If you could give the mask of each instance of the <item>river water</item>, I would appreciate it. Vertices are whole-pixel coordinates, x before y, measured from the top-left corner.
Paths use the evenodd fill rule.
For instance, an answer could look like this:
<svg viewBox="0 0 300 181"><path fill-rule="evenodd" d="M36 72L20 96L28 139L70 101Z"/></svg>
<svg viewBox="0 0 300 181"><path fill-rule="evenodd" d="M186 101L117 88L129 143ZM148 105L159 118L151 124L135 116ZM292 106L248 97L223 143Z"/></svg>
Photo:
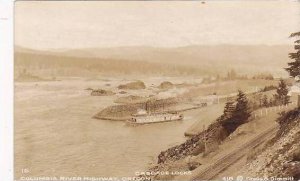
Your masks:
<svg viewBox="0 0 300 181"><path fill-rule="evenodd" d="M92 116L100 110L112 104L117 95L111 96L90 96L88 91L84 90L88 87L96 87L113 86L119 82L111 82L109 86L106 81L93 81L70 80L66 81L15 83L15 174L16 178L23 176L93 176L97 177L116 176L118 177L134 175L136 171L144 171L151 163L156 162L156 158L159 152L184 141L185 139L183 132L196 121L188 118L183 121L153 124L134 127L128 126L123 122L92 119ZM29 173L22 173L21 169L27 169Z"/></svg>

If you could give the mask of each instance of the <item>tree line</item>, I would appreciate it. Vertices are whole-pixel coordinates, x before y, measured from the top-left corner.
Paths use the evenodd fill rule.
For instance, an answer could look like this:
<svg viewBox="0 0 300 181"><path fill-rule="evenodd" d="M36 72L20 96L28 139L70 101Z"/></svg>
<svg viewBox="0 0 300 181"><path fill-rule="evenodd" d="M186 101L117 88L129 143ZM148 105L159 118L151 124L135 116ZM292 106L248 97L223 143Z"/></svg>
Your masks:
<svg viewBox="0 0 300 181"><path fill-rule="evenodd" d="M218 120L227 131L231 133L238 127L242 124L248 122L250 117L251 117L251 113L254 109L253 103L251 103L244 92L238 89L238 93L236 99L234 100L231 99L226 102L224 109L223 114ZM285 105L290 102L290 98L288 95L289 90L286 82L281 78L278 85L276 88L276 93L272 99L268 99L267 95L265 95L259 100L260 104L258 108L271 106L278 105ZM288 63L288 67L284 69L289 73L290 77L296 78L297 81L300 81L300 41L299 36L300 38L300 32L297 32L290 35L290 37L297 37L297 40L294 41L295 45L294 47L295 51L289 54L289 56L293 61ZM231 72L227 74L229 78L233 78L237 75L235 72Z"/></svg>

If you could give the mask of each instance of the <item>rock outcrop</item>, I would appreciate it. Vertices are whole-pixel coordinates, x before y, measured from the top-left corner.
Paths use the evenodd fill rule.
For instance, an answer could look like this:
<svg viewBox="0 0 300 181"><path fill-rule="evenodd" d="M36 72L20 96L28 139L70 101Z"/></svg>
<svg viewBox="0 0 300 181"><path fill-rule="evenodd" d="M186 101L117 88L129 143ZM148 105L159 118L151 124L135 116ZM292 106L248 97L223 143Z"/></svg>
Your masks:
<svg viewBox="0 0 300 181"><path fill-rule="evenodd" d="M139 81L134 81L136 82L132 82L125 84L119 85L118 88L121 89L129 89L134 90L145 89L146 87L144 83L145 82Z"/></svg>
<svg viewBox="0 0 300 181"><path fill-rule="evenodd" d="M98 89L96 90L92 90L91 95L94 96L106 96L115 95L115 93L109 90Z"/></svg>
<svg viewBox="0 0 300 181"><path fill-rule="evenodd" d="M162 82L159 86L160 89L170 89L174 87L174 84L168 81L164 81L166 82Z"/></svg>

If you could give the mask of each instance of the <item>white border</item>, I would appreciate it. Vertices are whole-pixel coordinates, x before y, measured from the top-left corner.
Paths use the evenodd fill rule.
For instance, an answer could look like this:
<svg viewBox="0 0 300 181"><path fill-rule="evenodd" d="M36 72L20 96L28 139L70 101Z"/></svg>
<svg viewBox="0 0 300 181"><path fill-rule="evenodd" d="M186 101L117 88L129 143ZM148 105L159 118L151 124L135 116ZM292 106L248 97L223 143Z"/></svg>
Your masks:
<svg viewBox="0 0 300 181"><path fill-rule="evenodd" d="M11 0L0 0L0 166L0 181L13 181L13 128L13 93L14 95L13 86L13 65L14 67L13 54L13 16L14 2Z"/></svg>
<svg viewBox="0 0 300 181"><path fill-rule="evenodd" d="M13 30L14 4L14 0L0 0L0 181L11 181L14 179L13 176L14 171L13 167L14 163L13 158L14 158L13 139L13 131L14 125L13 120L13 107L14 95L13 72L14 63L13 52L14 40L13 36L14 28ZM296 2L298 0L291 0Z"/></svg>

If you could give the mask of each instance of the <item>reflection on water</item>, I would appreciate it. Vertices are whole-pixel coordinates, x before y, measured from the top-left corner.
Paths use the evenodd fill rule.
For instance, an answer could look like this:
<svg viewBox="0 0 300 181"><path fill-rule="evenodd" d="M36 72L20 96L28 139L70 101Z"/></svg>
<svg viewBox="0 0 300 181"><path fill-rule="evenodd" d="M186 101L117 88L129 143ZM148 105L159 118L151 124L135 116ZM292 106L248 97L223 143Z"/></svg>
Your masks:
<svg viewBox="0 0 300 181"><path fill-rule="evenodd" d="M181 142L185 139L182 133L194 122L190 120L176 122L162 123L132 127L128 126L123 122L118 122L92 119L93 114L105 107L112 104L117 95L105 97L92 97L84 88L97 86L99 88L108 82L90 81L86 82L77 80L77 81L44 82L34 83L16 83L15 90L15 171L16 177L22 176L21 169L27 167L30 171L29 176L133 176L135 171L142 171L146 169L149 164L156 161L156 157L159 152L171 146Z"/></svg>

